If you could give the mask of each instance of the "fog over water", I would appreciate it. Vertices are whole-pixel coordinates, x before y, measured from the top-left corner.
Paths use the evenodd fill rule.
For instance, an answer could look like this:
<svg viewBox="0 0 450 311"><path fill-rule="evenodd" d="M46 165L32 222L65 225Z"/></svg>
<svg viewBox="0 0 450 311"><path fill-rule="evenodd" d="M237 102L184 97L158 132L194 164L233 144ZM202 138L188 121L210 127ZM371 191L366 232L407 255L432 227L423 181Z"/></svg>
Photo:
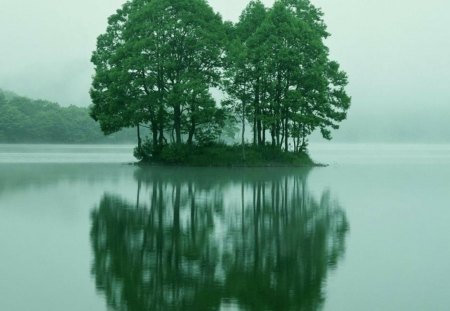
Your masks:
<svg viewBox="0 0 450 311"><path fill-rule="evenodd" d="M450 38L447 21L450 2L443 0L417 1L395 0L353 0L341 1L311 0L314 4L322 8L332 37L328 41L332 58L338 61L349 75L350 83L348 90L353 99L353 106L350 110L348 120L343 123L342 130L335 135L337 141L393 141L450 142L450 126L447 121L450 116L450 93L447 88L450 83ZM95 48L96 37L105 30L107 18L125 1L121 0L81 0L77 1L59 0L25 1L1 0L0 5L0 87L29 97L47 99L66 105L86 106L90 104L88 92L93 71L89 56ZM210 4L228 20L236 20L248 1L236 0L209 0ZM274 1L264 0L268 6Z"/></svg>

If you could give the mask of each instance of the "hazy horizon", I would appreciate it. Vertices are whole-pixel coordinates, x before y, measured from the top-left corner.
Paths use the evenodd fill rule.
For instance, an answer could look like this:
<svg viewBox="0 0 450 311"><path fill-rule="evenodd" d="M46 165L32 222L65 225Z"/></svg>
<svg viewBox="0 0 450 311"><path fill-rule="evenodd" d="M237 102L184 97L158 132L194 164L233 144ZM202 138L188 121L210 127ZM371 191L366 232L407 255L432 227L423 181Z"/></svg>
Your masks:
<svg viewBox="0 0 450 311"><path fill-rule="evenodd" d="M450 64L450 37L444 32L447 27L447 13L450 8L450 1L434 0L427 2L401 0L397 1L353 0L338 3L322 0L313 0L312 3L321 8L325 15L325 21L332 36L326 43L330 48L331 58L338 61L349 76L348 92L354 100L347 121L343 122L341 130L335 133L336 141L450 141L450 125L446 124L450 116L450 94L447 90L450 80L450 73L447 69ZM125 2L121 0L82 0L75 2L70 1L44 0L39 2L3 0L0 6L0 35L3 39L0 57L0 88L28 97L50 100L65 106L70 105L87 106L91 103L88 93L93 72L90 56L95 47L96 39L106 28L108 17ZM212 7L226 19L235 21L249 1L233 0L229 1L209 0ZM268 7L274 1L264 0Z"/></svg>

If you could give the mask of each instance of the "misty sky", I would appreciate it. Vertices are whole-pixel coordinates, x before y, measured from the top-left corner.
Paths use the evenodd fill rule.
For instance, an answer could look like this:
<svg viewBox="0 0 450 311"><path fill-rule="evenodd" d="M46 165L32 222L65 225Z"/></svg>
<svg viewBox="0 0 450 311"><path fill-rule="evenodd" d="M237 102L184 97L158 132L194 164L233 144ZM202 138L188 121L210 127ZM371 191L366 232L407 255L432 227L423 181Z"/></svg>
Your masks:
<svg viewBox="0 0 450 311"><path fill-rule="evenodd" d="M425 118L445 118L445 122L450 119L450 29L448 19L450 0L417 1L413 0L311 0L314 4L322 8L331 37L327 43L331 50L331 55L349 75L350 83L348 90L353 99L353 103L348 120L343 129L354 136L360 123L372 122L373 127L378 127L391 116L404 113L403 121ZM20 0L0 0L0 88L33 98L47 99L65 105L73 104L83 106L91 104L88 93L92 74L90 56L95 47L96 37L106 29L106 19L125 1L121 0ZM248 1L238 0L209 0L210 4L227 19L236 20ZM273 0L263 0L267 5L271 5Z"/></svg>

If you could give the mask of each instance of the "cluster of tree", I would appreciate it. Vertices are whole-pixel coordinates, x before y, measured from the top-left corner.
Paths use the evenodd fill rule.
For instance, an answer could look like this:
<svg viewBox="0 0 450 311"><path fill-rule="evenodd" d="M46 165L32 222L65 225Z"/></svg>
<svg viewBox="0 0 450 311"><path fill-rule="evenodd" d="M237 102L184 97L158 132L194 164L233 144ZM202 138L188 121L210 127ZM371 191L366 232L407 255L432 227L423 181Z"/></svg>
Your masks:
<svg viewBox="0 0 450 311"><path fill-rule="evenodd" d="M134 140L134 132L121 132L116 134L112 137L106 139L103 133L99 130L97 125L89 116L89 109L74 106L66 107L61 107L57 104L42 100L34 100L18 96L9 92L4 92L0 90L0 142L5 143L80 143L109 142L130 141Z"/></svg>
<svg viewBox="0 0 450 311"><path fill-rule="evenodd" d="M91 242L94 256L92 273L95 277L97 288L104 295L111 310L221 310L225 301L232 301L237 310L320 310L325 300L324 286L330 271L335 268L345 252L345 241L349 226L344 210L325 191L318 200L309 193L306 180L307 175L302 170L277 170L270 174L265 170L252 170L252 174L238 174L228 171L212 176L207 171L191 170L172 170L152 168L151 172L143 170L136 171L138 193L134 203L112 195L105 195L92 213ZM241 193L240 200L229 200L223 190L231 188L232 193Z"/></svg>
<svg viewBox="0 0 450 311"><path fill-rule="evenodd" d="M232 124L240 123L242 127L242 145L245 141L247 123L252 127L254 146L262 146L269 144L279 149L301 151L306 148L308 135L319 128L324 138L331 139L331 130L339 128L338 123L346 118L346 112L350 105L350 98L346 93L347 77L336 62L330 60L324 41L328 36L321 12L307 0L276 0L272 8L267 8L258 0L251 1L237 23L224 22L205 0L130 0L110 18L107 31L98 37L97 48L92 57L96 72L91 90L93 104L91 114L107 135L127 127L138 127L138 148L141 148L141 126L150 130L149 140L153 152L158 152L167 144L203 144L213 142L220 138L224 128ZM224 100L217 102L210 92L215 88L222 91Z"/></svg>

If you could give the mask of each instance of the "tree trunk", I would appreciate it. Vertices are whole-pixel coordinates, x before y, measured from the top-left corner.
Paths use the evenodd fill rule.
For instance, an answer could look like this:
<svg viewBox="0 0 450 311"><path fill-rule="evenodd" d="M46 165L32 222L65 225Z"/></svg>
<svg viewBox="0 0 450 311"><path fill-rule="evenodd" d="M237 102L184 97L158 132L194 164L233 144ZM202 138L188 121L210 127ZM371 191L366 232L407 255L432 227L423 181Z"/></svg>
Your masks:
<svg viewBox="0 0 450 311"><path fill-rule="evenodd" d="M262 132L262 126L260 118L258 118L257 123L257 143L260 147L262 144L262 135L261 130Z"/></svg>
<svg viewBox="0 0 450 311"><path fill-rule="evenodd" d="M255 116L255 131L256 129L255 145L261 145L261 107L260 86L260 78L258 78L256 87L255 92L255 112L254 110Z"/></svg>
<svg viewBox="0 0 450 311"><path fill-rule="evenodd" d="M242 113L242 156L244 161L246 160L245 149L245 129L246 131L245 122L245 102L243 102Z"/></svg>
<svg viewBox="0 0 450 311"><path fill-rule="evenodd" d="M176 144L181 144L181 106L179 102L177 102L174 107L174 122L175 136L175 140Z"/></svg>
<svg viewBox="0 0 450 311"><path fill-rule="evenodd" d="M284 120L282 120L281 124L280 137L281 135L280 144L279 142L280 149L283 149L284 141L285 137L285 133Z"/></svg>
<svg viewBox="0 0 450 311"><path fill-rule="evenodd" d="M280 122L281 121L277 120L276 129L276 144L279 149L280 146Z"/></svg>
<svg viewBox="0 0 450 311"><path fill-rule="evenodd" d="M159 140L159 147L161 148L163 145L165 140L164 135L164 112L162 106L159 110L158 115L158 122Z"/></svg>
<svg viewBox="0 0 450 311"><path fill-rule="evenodd" d="M257 127L256 112L253 119L253 145L256 146L257 144Z"/></svg>
<svg viewBox="0 0 450 311"><path fill-rule="evenodd" d="M191 119L191 125L189 131L188 139L187 142L189 146L190 144L190 147L193 143L193 138L195 131L196 127L196 123L194 119Z"/></svg>
<svg viewBox="0 0 450 311"><path fill-rule="evenodd" d="M152 151L153 153L157 151L158 147L158 126L157 122L152 122L152 137L153 149Z"/></svg>
<svg viewBox="0 0 450 311"><path fill-rule="evenodd" d="M138 123L137 128L137 134L138 146L138 150L141 151L142 147L142 141L140 133L140 126Z"/></svg>
<svg viewBox="0 0 450 311"><path fill-rule="evenodd" d="M276 134L275 125L272 125L271 130L272 148L273 146L275 149L276 145Z"/></svg>
<svg viewBox="0 0 450 311"><path fill-rule="evenodd" d="M266 140L266 128L264 123L262 126L262 145L265 146Z"/></svg>
<svg viewBox="0 0 450 311"><path fill-rule="evenodd" d="M289 150L289 134L288 127L289 123L288 125L288 119L286 115L285 124L285 152L288 152Z"/></svg>

